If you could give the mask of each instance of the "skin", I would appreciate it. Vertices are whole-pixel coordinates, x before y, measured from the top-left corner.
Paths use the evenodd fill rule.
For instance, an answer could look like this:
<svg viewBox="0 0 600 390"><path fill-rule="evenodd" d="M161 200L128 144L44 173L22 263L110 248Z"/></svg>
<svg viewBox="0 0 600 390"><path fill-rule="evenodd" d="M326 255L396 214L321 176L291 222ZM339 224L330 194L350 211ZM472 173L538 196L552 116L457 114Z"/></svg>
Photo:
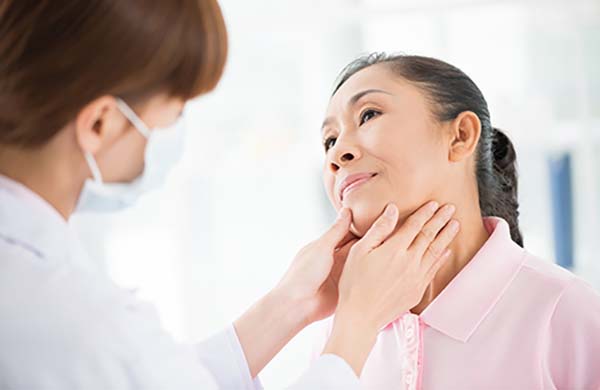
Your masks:
<svg viewBox="0 0 600 390"><path fill-rule="evenodd" d="M455 205L457 210L455 217L461 224L461 232L451 245L452 255L429 285L423 299L411 310L417 314L423 311L470 260L488 238L481 216L475 172L475 153L482 127L477 116L471 112L463 112L456 119L441 124L434 115L435 108L422 89L394 74L386 64L376 64L358 72L347 80L330 100L322 130L322 135L326 156L323 172L324 185L331 203L336 210L347 207L353 212L352 232L361 238L388 203L395 203L400 211L399 225L429 198ZM339 196L339 184L347 175L371 171L377 175L349 193L341 200Z"/></svg>
<svg viewBox="0 0 600 390"><path fill-rule="evenodd" d="M8 146L0 146L0 172L16 181L20 182L39 195L50 204L66 219L73 213L86 178L92 177L81 151L88 151L95 157L105 182L125 182L133 180L144 170L144 152L147 141L119 111L114 97L104 96L93 101L81 109L76 118L59 131L48 143L39 148L31 149L24 149ZM156 95L145 102L143 106L133 108L150 128L166 127L177 119L185 103L180 99L174 99L164 95Z"/></svg>
<svg viewBox="0 0 600 390"><path fill-rule="evenodd" d="M440 266L450 257L447 248L457 232L448 223L455 210L439 207L439 203L434 202L421 207L401 223L397 206L391 202L387 207L388 213L382 213L384 206L360 239L350 231L354 220L350 208L340 208L339 217L326 232L299 251L281 281L233 323L252 375L256 376L275 355L300 331L311 323L335 313L336 319L332 334L324 352L337 355L349 363L358 376L375 340L378 330L417 303ZM24 185L44 199L68 221L75 208L84 183L91 175L82 151L90 152L96 159L105 182L127 182L133 180L143 171L146 140L119 111L114 96L101 96L83 107L71 121L44 145L33 150L0 144L0 173ZM161 93L132 108L149 128L161 128L175 122L186 102ZM431 234L419 234L423 230Z"/></svg>

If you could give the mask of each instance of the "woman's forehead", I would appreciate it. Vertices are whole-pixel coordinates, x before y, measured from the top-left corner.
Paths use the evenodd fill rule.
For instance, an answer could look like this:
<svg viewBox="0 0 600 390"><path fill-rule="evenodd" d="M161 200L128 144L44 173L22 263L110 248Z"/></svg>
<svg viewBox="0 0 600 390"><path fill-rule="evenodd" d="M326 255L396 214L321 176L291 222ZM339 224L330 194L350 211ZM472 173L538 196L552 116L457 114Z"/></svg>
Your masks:
<svg viewBox="0 0 600 390"><path fill-rule="evenodd" d="M348 108L354 98L365 91L374 90L382 91L395 96L401 96L407 93L413 93L418 92L416 88L406 80L392 72L387 64L375 64L359 71L350 77L335 93L330 100L327 109L327 117L343 111Z"/></svg>
<svg viewBox="0 0 600 390"><path fill-rule="evenodd" d="M351 97L351 93L355 93L362 88L381 88L386 86L390 81L391 72L382 64L375 64L361 70L349 77L335 93L330 100L332 103L340 101L344 102Z"/></svg>

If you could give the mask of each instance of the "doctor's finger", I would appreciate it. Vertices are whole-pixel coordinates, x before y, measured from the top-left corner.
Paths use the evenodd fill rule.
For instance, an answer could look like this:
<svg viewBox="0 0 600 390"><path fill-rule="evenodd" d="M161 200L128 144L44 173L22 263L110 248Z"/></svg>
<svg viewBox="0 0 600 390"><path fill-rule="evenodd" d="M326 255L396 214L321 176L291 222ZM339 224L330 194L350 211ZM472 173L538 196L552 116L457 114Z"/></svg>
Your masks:
<svg viewBox="0 0 600 390"><path fill-rule="evenodd" d="M338 217L334 223L318 240L322 245L333 251L337 247L340 245L340 242L347 238L349 232L351 220L351 213L349 209L345 208L339 211Z"/></svg>
<svg viewBox="0 0 600 390"><path fill-rule="evenodd" d="M332 267L331 274L332 278L335 282L337 284L349 254L350 250L357 241L359 240L355 238L351 240L344 245L337 249L334 255L334 263Z"/></svg>
<svg viewBox="0 0 600 390"><path fill-rule="evenodd" d="M359 240L358 238L353 238L342 244L337 248L336 248L334 256L336 261L340 259L346 259L348 255L350 250Z"/></svg>
<svg viewBox="0 0 600 390"><path fill-rule="evenodd" d="M425 252L430 246L435 239L454 214L456 209L454 205L448 204L438 210L435 214L418 233L417 236L409 248L416 254L418 258L421 258ZM431 249L437 249L436 247Z"/></svg>
<svg viewBox="0 0 600 390"><path fill-rule="evenodd" d="M386 242L385 247L407 250L427 222L431 219L436 212L439 206L437 202L432 201L426 204L410 215L394 235Z"/></svg>
<svg viewBox="0 0 600 390"><path fill-rule="evenodd" d="M391 203L386 206L384 211L369 229L365 235L354 245L353 250L365 254L380 246L393 232L397 224L399 213L397 206Z"/></svg>
<svg viewBox="0 0 600 390"><path fill-rule="evenodd" d="M421 262L423 269L427 270L435 267L435 265L449 255L448 247L457 235L460 229L460 225L458 221L452 220L445 225L445 226L432 243L427 248L424 254Z"/></svg>
<svg viewBox="0 0 600 390"><path fill-rule="evenodd" d="M342 247L346 246L349 242L353 241L357 241L360 239L355 234L350 231L348 231L344 237L340 240L336 246L335 251L339 251Z"/></svg>

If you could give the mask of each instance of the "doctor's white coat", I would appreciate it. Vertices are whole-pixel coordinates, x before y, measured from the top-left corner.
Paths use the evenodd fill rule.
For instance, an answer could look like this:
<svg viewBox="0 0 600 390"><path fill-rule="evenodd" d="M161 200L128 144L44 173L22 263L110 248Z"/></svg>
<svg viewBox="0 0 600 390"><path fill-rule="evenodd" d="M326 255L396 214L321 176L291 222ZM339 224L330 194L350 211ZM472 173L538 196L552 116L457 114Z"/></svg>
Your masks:
<svg viewBox="0 0 600 390"><path fill-rule="evenodd" d="M247 363L233 326L197 345L176 344L162 328L153 306L137 301L132 294L115 286L109 279L89 268L89 259L69 225L48 203L25 187L0 175L0 389L25 390L82 389L116 390L143 389L161 390L190 389L261 389L260 380L251 378ZM358 380L349 366L339 356L323 355L290 388L295 389L358 389Z"/></svg>

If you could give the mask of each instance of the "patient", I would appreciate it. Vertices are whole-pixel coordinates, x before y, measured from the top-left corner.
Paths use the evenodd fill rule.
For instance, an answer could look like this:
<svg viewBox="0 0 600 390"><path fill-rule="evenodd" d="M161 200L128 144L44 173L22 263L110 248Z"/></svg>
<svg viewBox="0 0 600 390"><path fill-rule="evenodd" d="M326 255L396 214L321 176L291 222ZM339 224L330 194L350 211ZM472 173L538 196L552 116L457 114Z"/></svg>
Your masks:
<svg viewBox="0 0 600 390"><path fill-rule="evenodd" d="M354 61L344 69L328 106L322 132L325 153L324 182L330 201L336 210L344 206L353 210L353 234L362 236L390 201L400 208L402 222L421 205L430 200L457 205L455 217L460 221L461 231L451 246L452 253L432 282L418 305L382 330L362 372L361 381L367 389L600 389L600 296L587 284L569 272L534 256L523 249L523 238L519 228L515 149L505 133L492 126L487 104L481 92L469 77L453 66L439 60L417 56L374 54ZM323 340L327 337L331 324L331 318L324 323Z"/></svg>

